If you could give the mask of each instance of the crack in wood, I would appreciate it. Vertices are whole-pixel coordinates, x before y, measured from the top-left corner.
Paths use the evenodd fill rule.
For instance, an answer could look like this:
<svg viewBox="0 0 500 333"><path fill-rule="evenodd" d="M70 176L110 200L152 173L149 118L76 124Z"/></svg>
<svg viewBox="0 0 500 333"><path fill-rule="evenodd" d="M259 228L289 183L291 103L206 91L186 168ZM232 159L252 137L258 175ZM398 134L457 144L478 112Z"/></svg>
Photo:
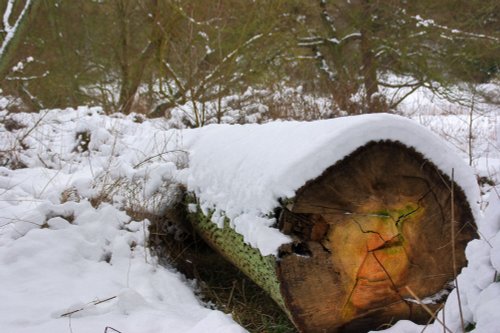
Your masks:
<svg viewBox="0 0 500 333"><path fill-rule="evenodd" d="M352 303L351 299L357 286L360 279L359 276L360 271L366 261L368 254L366 254L361 264L358 268L357 272L355 275L356 277L355 282L352 288L351 289L349 294L342 308L342 312L345 313L348 311L347 307Z"/></svg>
<svg viewBox="0 0 500 333"><path fill-rule="evenodd" d="M361 224L362 223L358 221L354 218L350 219L358 226L361 232L367 234L367 233L376 234L383 242L387 242L386 241L379 232L371 230L364 230Z"/></svg>
<svg viewBox="0 0 500 333"><path fill-rule="evenodd" d="M404 301L408 306L409 308L410 318L412 313L412 308L405 299L400 293L394 281L389 273L385 267L376 255L375 252L371 252L373 256L380 266L385 273L391 283L392 286L394 290L402 301Z"/></svg>
<svg viewBox="0 0 500 333"><path fill-rule="evenodd" d="M383 244L376 248L371 250L368 250L368 252L372 252L380 250L387 249L394 247L401 247L403 246L402 235L398 233L398 234L394 236L390 239L384 242ZM397 241L392 241L395 239L397 239Z"/></svg>
<svg viewBox="0 0 500 333"><path fill-rule="evenodd" d="M411 260L411 259L403 245L404 236L400 232L386 240L379 231L371 230L364 230L362 223L353 217L350 221L355 222L361 233L368 234L374 234L384 243L379 246L370 250L367 244L365 257L359 266L355 275L356 279L343 306L343 312L347 311L347 307L352 304L352 298L359 284L360 280L364 280L370 283L388 280L390 282L391 288L398 296L398 297L408 308L409 313L411 318L413 309L411 305L405 299L401 294L392 276L376 254L377 251L388 249L394 247L399 247L403 249L403 252L409 264L417 266ZM379 266L385 274L386 278L372 280L366 277L360 277L359 274L366 262L369 255L373 256ZM428 195L429 191L428 190L418 201L417 207L413 209L409 212L401 215L396 218L389 214L355 214L367 217L377 217L390 219L399 230L402 222L412 215L419 211L422 208L420 202Z"/></svg>

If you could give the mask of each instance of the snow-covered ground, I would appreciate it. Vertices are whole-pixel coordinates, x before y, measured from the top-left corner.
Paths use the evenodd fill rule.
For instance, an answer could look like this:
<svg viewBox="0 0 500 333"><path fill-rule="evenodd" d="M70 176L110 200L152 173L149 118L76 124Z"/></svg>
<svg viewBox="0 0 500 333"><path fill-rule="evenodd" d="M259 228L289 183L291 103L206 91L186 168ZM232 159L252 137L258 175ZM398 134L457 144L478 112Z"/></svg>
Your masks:
<svg viewBox="0 0 500 333"><path fill-rule="evenodd" d="M105 332L116 332L112 328L124 333L139 332L244 332L227 314L204 307L194 294L194 284L171 268L160 266L146 246L148 220L134 221L123 211L133 205L143 205L143 209L150 211L161 210L171 191L168 187L172 173L182 162L181 152L166 153L175 143L175 133L166 133L159 124L151 122L138 123L131 117L121 119L99 115L99 109L82 108L77 110L55 110L38 114L17 114L8 121L4 121L0 134L1 150L4 161L28 167L14 170L0 166L0 319L0 331L9 333L46 332ZM93 207L88 199L106 195L111 197L111 204L105 203ZM17 130L5 131L5 125L12 126L26 126ZM23 148L19 139L25 136ZM141 191L133 191L140 185Z"/></svg>
<svg viewBox="0 0 500 333"><path fill-rule="evenodd" d="M43 111L38 114L10 114L0 110L0 166L0 209L0 331L12 333L41 332L106 332L142 332L245 332L228 314L205 307L196 296L196 282L187 280L173 268L159 265L146 246L148 219L134 220L124 212L130 211L160 214L177 198L179 184L189 180L188 153L185 149L201 131L177 130L168 129L172 123L165 120L146 120L137 115L123 116L105 116L99 108L82 107L77 109ZM471 242L467 250L469 265L458 278L464 316L467 323L476 323L475 333L491 333L500 331L500 318L495 314L500 306L500 283L495 283L500 267L500 201L496 187L485 186L482 206L488 208L479 223L482 239ZM411 116L442 136L455 147L466 163L472 155L472 165L478 174L490 178L498 184L500 179L499 114L498 110L474 116L471 145L468 139L468 114ZM446 306L446 325L453 331L460 331L456 294L452 293ZM421 332L423 327L402 321L389 331L394 332ZM443 332L438 323L428 328L425 332Z"/></svg>

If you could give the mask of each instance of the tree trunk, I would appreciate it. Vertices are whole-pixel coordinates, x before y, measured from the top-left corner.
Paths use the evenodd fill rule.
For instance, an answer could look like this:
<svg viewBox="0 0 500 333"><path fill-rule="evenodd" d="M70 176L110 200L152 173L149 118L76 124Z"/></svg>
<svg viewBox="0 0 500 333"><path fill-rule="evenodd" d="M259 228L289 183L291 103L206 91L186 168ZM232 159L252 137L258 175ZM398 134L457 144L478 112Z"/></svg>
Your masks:
<svg viewBox="0 0 500 333"><path fill-rule="evenodd" d="M64 81L63 84L58 85L59 93L58 95L63 99L64 103L58 103L61 104L71 106L75 108L78 106L78 102L77 95L80 89L77 77L66 69L72 66L70 55L73 51L68 48L63 37L60 21L60 19L65 16L60 15L60 6L55 6L53 1L44 1L44 4L47 15L47 20L50 25L52 36L56 42L57 46L57 56L62 64L61 69L58 69L52 72L57 72L56 76L63 77Z"/></svg>
<svg viewBox="0 0 500 333"><path fill-rule="evenodd" d="M466 264L464 250L467 242L476 236L472 214L464 194L456 184L452 197L450 179L419 153L399 143L383 141L369 143L329 168L319 177L308 182L296 192L295 198L281 207L281 212L277 218L282 232L291 236L294 242L282 246L277 257L272 256L262 257L258 251L245 244L242 237L226 224L221 230L200 211L189 214L193 226L206 241L265 290L287 314L301 332L363 332L400 319L408 319L425 324L429 316L407 290L412 290L419 298L431 300L427 306L435 310L443 303L449 283L455 278L453 266L462 267ZM456 229L455 244L451 245L451 201L453 197ZM452 245L457 252L456 263L451 259Z"/></svg>
<svg viewBox="0 0 500 333"><path fill-rule="evenodd" d="M132 110L133 104L139 87L143 79L145 69L161 45L163 35L160 24L158 23L159 17L158 0L152 1L152 11L154 12L151 23L151 35L149 43L145 50L140 54L139 58L134 61L131 59L128 48L130 43L128 17L128 9L129 3L120 2L118 10L122 17L120 22L121 30L121 54L122 56L120 65L122 73L119 103L119 111L125 114L129 114Z"/></svg>
<svg viewBox="0 0 500 333"><path fill-rule="evenodd" d="M361 42L362 64L363 83L365 91L365 96L366 102L365 102L367 109L364 113L374 113L384 111L382 107L378 101L378 93L379 93L376 69L376 63L375 58L373 52L371 48L370 37L368 32L362 30L361 35Z"/></svg>
<svg viewBox="0 0 500 333"><path fill-rule="evenodd" d="M362 0L361 7L362 7L361 11L366 20L361 26L360 33L361 33L360 48L362 62L362 66L361 70L363 78L363 84L365 91L365 107L367 108L363 113L374 113L387 111L387 106L385 101L379 93L377 71L377 64L373 50L372 42L373 35L371 17L373 15L370 4L368 0Z"/></svg>

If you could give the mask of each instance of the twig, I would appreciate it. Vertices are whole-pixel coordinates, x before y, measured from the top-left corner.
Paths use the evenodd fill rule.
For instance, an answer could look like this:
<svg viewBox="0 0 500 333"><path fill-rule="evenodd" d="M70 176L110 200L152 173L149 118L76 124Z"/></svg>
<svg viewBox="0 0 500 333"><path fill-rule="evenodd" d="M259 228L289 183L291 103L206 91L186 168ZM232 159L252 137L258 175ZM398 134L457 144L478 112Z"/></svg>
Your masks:
<svg viewBox="0 0 500 333"><path fill-rule="evenodd" d="M418 304L422 306L425 311L435 320L437 321L443 326L444 330L450 333L454 333L449 329L445 326L445 325L434 313L427 305L423 303L421 299L414 293L410 287L406 286L406 289L415 300L417 300Z"/></svg>
<svg viewBox="0 0 500 333"><path fill-rule="evenodd" d="M65 313L59 316L62 317L70 316L73 314L84 310L85 308L86 307L82 307L82 308ZM116 298L118 296L114 296L103 300L97 301L90 302L92 303L90 304L96 305L109 301Z"/></svg>
<svg viewBox="0 0 500 333"><path fill-rule="evenodd" d="M134 254L133 253L133 249L131 249L131 253L129 257L129 261L127 271L126 283L126 287L129 288L130 275L132 262L132 258Z"/></svg>
<svg viewBox="0 0 500 333"><path fill-rule="evenodd" d="M233 296L237 281L235 280L234 279L233 284L229 297L226 307L228 308L226 309L229 309Z"/></svg>
<svg viewBox="0 0 500 333"><path fill-rule="evenodd" d="M10 220L12 222L7 222L7 223L0 225L0 228L5 226L16 222L20 222L32 224L37 226L40 227L43 225L32 221L17 218L13 218L2 216L0 216L0 219Z"/></svg>
<svg viewBox="0 0 500 333"><path fill-rule="evenodd" d="M45 185L41 191L37 196L41 198L42 195L55 178L59 175L62 170L63 169L59 169L49 180Z"/></svg>
<svg viewBox="0 0 500 333"><path fill-rule="evenodd" d="M37 156L39 160L44 166L46 169L50 169L50 168L45 161L41 158L40 154L37 154Z"/></svg>
<svg viewBox="0 0 500 333"><path fill-rule="evenodd" d="M455 285L457 292L457 297L459 309L462 331L465 333L465 325L463 315L460 293L457 276L456 254L455 243L455 229L454 196L454 169L452 169L451 180L451 239L453 267L453 271L455 283Z"/></svg>
<svg viewBox="0 0 500 333"><path fill-rule="evenodd" d="M473 119L474 113L474 108L475 100L476 90L474 89L472 97L470 109L469 113L468 130L468 136L467 140L468 145L468 149L469 165L472 166L473 160L473 123L474 117Z"/></svg>
<svg viewBox="0 0 500 333"><path fill-rule="evenodd" d="M42 121L49 113L51 111L46 111L45 114L43 114L27 132L19 139L18 140L21 144L31 133L31 132L35 130Z"/></svg>
<svg viewBox="0 0 500 333"><path fill-rule="evenodd" d="M73 333L72 327L71 316L68 317L69 321L68 322L70 333Z"/></svg>
<svg viewBox="0 0 500 333"><path fill-rule="evenodd" d="M132 167L135 169L149 161L157 157L161 157L163 155L170 153L180 152L187 153L187 151L178 149L179 150L173 150L160 153L149 157L137 164Z"/></svg>
<svg viewBox="0 0 500 333"><path fill-rule="evenodd" d="M444 327L447 327L445 326L446 324L446 313L443 309L442 315L443 313L443 324L444 322L443 329L443 333L445 333L445 331Z"/></svg>
<svg viewBox="0 0 500 333"><path fill-rule="evenodd" d="M420 333L424 333L425 331L429 326L431 322L434 318L432 316L427 322L426 324ZM445 304L441 304L439 308L434 312L437 313L442 309L443 309L444 305Z"/></svg>

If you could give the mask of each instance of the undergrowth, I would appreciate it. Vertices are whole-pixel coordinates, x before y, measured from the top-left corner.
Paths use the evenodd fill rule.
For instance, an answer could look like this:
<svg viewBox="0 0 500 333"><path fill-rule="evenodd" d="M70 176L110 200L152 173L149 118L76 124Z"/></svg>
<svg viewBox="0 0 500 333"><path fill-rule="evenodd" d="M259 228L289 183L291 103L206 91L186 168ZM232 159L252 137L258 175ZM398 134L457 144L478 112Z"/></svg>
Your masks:
<svg viewBox="0 0 500 333"><path fill-rule="evenodd" d="M173 265L189 279L195 279L197 283L197 292L200 298L209 306L230 314L240 325L250 332L255 333L293 333L297 332L293 325L282 311L266 293L240 271L208 246L204 241L185 225L180 232L177 222L158 219L150 226L150 245L155 254L166 264Z"/></svg>

